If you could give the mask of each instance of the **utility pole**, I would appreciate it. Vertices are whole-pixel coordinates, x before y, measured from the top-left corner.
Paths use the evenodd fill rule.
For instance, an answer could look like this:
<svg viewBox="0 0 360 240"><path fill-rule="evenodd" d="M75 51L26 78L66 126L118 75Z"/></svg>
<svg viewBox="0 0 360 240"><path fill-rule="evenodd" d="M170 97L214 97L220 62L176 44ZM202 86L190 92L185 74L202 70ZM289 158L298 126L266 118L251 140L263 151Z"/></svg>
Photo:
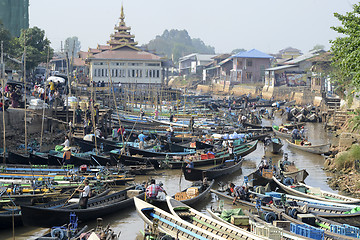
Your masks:
<svg viewBox="0 0 360 240"><path fill-rule="evenodd" d="M5 165L6 161L6 155L5 157L6 149L6 140L5 121L5 101L4 97L5 79L5 66L3 58L4 53L3 52L3 41L1 41L1 72L2 86L2 90L1 95L2 93L2 104L3 102L2 109L2 113L3 131L3 162Z"/></svg>

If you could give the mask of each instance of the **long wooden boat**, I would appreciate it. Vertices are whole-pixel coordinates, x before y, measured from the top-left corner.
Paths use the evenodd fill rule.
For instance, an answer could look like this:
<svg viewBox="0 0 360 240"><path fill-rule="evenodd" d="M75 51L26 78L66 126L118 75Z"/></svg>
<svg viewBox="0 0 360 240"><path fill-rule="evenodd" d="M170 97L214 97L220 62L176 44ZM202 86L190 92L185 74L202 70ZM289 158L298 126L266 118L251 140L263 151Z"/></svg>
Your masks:
<svg viewBox="0 0 360 240"><path fill-rule="evenodd" d="M215 165L224 163L226 160L231 159L230 153L229 155L226 149L225 151L215 153L215 158L200 160L195 160L193 161L194 165L194 167L210 165ZM247 155L256 150L257 146L258 140L242 144L238 146L235 146L234 151L235 154L239 157L243 157ZM173 161L169 161L163 162L167 165L166 166L172 169L179 169L185 166L186 164L184 161L180 160L171 160Z"/></svg>
<svg viewBox="0 0 360 240"><path fill-rule="evenodd" d="M153 228L154 228L156 224L156 228L163 233L171 236L180 240L197 239L206 240L204 239L213 240L224 240L226 239L213 233L206 231L206 230L189 223L174 216L140 199L134 198L136 209L139 215L143 220L147 224Z"/></svg>
<svg viewBox="0 0 360 240"><path fill-rule="evenodd" d="M297 149L308 152L316 154L321 154L328 153L329 151L330 143L326 144L316 145L306 146L298 145L294 143L293 143L286 139L287 142L289 147Z"/></svg>
<svg viewBox="0 0 360 240"><path fill-rule="evenodd" d="M86 209L79 209L78 203L63 207L60 206L56 207L47 205L43 207L31 206L21 206L22 218L24 225L40 227L49 227L62 225L68 222L70 212L75 212L76 216L78 217L79 221L84 222L98 218L118 211L130 207L134 205L134 194L140 198L144 198L144 193L136 190L134 186L124 190L105 196L95 199L89 199L88 206Z"/></svg>
<svg viewBox="0 0 360 240"><path fill-rule="evenodd" d="M287 138L291 139L291 134L286 132L281 132L275 129L274 128L273 126L273 130L275 134L275 135L283 138Z"/></svg>
<svg viewBox="0 0 360 240"><path fill-rule="evenodd" d="M319 188L312 187L301 183L298 184L298 187L305 190L306 193L305 193L301 191L297 190L296 186L291 187L284 184L275 177L273 176L273 180L281 189L290 194L297 196L320 200L327 202L341 203L348 204L356 204L360 203L360 199L357 199L337 194L322 190Z"/></svg>
<svg viewBox="0 0 360 240"><path fill-rule="evenodd" d="M270 126L262 126L257 124L253 124L245 122L244 124L243 122L243 126L246 127L254 129L261 129L265 131L272 131L272 127Z"/></svg>
<svg viewBox="0 0 360 240"><path fill-rule="evenodd" d="M335 222L347 224L358 227L360 222L360 213L350 214L342 214L345 212L345 208L342 212L335 208L324 207L322 208L310 206L308 205L307 207L309 211L317 217L321 217L325 219L331 220ZM240 204L241 206L254 212L258 211L255 203L237 199L236 202ZM324 231L326 239L353 239L353 238L342 235L337 234L329 231ZM226 198L232 201L234 197L228 195L222 192L217 191L212 189L211 191L219 196ZM297 224L305 224L285 214L281 216L286 220L290 221ZM277 209L271 207L262 205L264 206L261 206L262 210L269 212L273 212ZM326 221L321 223L325 225Z"/></svg>
<svg viewBox="0 0 360 240"><path fill-rule="evenodd" d="M265 239L245 230L240 229L225 223L217 220L202 213L190 207L185 204L174 199L170 197L167 197L166 200L169 208L172 214L178 218L189 222L202 228L202 229L209 230L219 236L223 237L227 239L257 239L255 240L261 239Z"/></svg>
<svg viewBox="0 0 360 240"><path fill-rule="evenodd" d="M195 151L187 152L158 152L142 149L136 148L131 146L127 146L127 148L130 154L133 155L140 155L144 157L159 157L174 156L178 156L195 154Z"/></svg>
<svg viewBox="0 0 360 240"><path fill-rule="evenodd" d="M153 165L156 169L160 168L160 166L159 162L160 162L165 159L164 157L160 158L149 157L135 156L131 156L124 154L119 153L122 151L111 151L110 154L110 158L113 165L120 164L122 164L126 166L135 165L140 165L149 164Z"/></svg>
<svg viewBox="0 0 360 240"><path fill-rule="evenodd" d="M183 167L182 169L185 179L189 181L196 181L201 180L205 177L210 180L218 178L222 176L231 174L241 169L243 157L237 161L235 160L226 160L225 163L219 165L208 169L189 168Z"/></svg>
<svg viewBox="0 0 360 240"><path fill-rule="evenodd" d="M248 178L248 186L252 187L257 186L264 186L268 184L270 184L270 189L275 189L277 185L272 179L273 175L273 171L267 171L263 174L258 168L257 170L251 173L247 176ZM299 182L304 182L304 181L309 174L308 173L305 168L300 170L290 171L283 171L282 173L285 177L289 177L295 179Z"/></svg>
<svg viewBox="0 0 360 240"><path fill-rule="evenodd" d="M189 187L183 190L180 194L184 194L186 195L188 189L190 188L194 188L194 187L198 188L198 195L193 197L187 197L182 199L181 201L185 204L193 206L194 205L200 202L208 196L212 187L214 186L214 181L213 179L210 183L204 184L201 180L200 182L196 182ZM150 199L152 200L147 199L149 202L163 209L167 206L166 204L166 200L164 199ZM176 198L176 194L172 196L172 198Z"/></svg>

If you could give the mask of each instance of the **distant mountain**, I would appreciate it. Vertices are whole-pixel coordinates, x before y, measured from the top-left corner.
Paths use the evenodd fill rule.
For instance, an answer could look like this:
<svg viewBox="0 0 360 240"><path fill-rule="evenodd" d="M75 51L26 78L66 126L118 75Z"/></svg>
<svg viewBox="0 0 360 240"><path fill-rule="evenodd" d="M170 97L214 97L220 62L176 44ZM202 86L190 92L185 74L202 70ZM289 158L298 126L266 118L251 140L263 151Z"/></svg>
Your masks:
<svg viewBox="0 0 360 240"><path fill-rule="evenodd" d="M165 56L171 59L173 54L174 62L178 62L178 59L183 56L193 53L211 54L215 54L215 48L211 46L207 46L201 39L197 38L191 38L186 30L179 30L174 29L170 30L165 30L161 36L158 35L152 40L147 44L142 46L146 48L151 51L155 51L157 53Z"/></svg>

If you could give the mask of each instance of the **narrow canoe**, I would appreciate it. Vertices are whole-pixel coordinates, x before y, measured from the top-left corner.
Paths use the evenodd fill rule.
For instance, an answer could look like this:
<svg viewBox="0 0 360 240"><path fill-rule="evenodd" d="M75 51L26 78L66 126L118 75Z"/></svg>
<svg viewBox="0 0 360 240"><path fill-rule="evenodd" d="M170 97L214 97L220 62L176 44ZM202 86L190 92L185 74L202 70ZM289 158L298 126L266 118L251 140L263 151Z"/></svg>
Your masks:
<svg viewBox="0 0 360 240"><path fill-rule="evenodd" d="M197 239L204 240L225 240L225 238L220 237L213 233L209 232L204 229L177 218L173 215L164 211L163 210L137 198L134 199L135 203L136 209L138 213L145 223L154 228L157 224L157 229L166 234L176 238L180 240Z"/></svg>
<svg viewBox="0 0 360 240"><path fill-rule="evenodd" d="M199 160L195 160L193 161L194 165L194 167L210 165L222 164L223 163L227 160L231 158L231 156L226 152L228 151L220 151L222 152L215 153L215 158L209 159ZM258 140L243 144L236 146L235 145L234 152L235 152L237 156L243 157L247 155L256 150L257 146ZM184 165L186 165L184 161L176 161L172 160L174 161L168 161L164 162L168 167L174 169L178 169L184 167Z"/></svg>
<svg viewBox="0 0 360 240"><path fill-rule="evenodd" d="M306 191L307 193L302 192L295 189L291 187L287 186L281 182L275 177L273 175L273 180L281 189L290 194L297 196L308 198L325 201L326 202L330 202L348 204L356 204L360 203L360 199L357 199L333 193L322 190L319 188L312 187L301 183L299 183L299 186L307 189Z"/></svg>
<svg viewBox="0 0 360 240"><path fill-rule="evenodd" d="M185 199L181 201L182 203L193 206L194 205L200 202L204 199L209 195L210 191L214 184L214 180L211 181L211 182L207 184L203 184L203 182L200 183L196 182L189 187L198 187L199 189L199 195L194 197ZM155 200L151 199L153 200L149 200L149 202L155 205L164 209L165 206L166 208L166 200L164 199L157 199ZM182 192L186 192L188 188L187 188L182 191ZM175 198L175 195L173 195L172 198Z"/></svg>
<svg viewBox="0 0 360 240"><path fill-rule="evenodd" d="M289 138L290 139L291 138L291 134L289 133L281 132L273 128L273 130L276 136L278 136L284 138Z"/></svg>
<svg viewBox="0 0 360 240"><path fill-rule="evenodd" d="M61 208L29 206L21 206L22 218L24 225L40 227L45 227L60 226L68 222L70 212L75 212L76 216L78 217L79 221L84 222L91 220L113 213L122 209L128 208L134 205L134 198L130 194L135 194L139 197L144 198L144 192L139 193L135 190L135 186L123 190L106 196L103 196L93 200L89 199L88 205L88 209L79 209L77 204L73 204Z"/></svg>
<svg viewBox="0 0 360 240"><path fill-rule="evenodd" d="M326 144L317 145L305 146L298 145L293 143L286 139L287 142L289 147L290 147L304 151L316 154L323 154L329 152L330 143Z"/></svg>
<svg viewBox="0 0 360 240"><path fill-rule="evenodd" d="M179 219L187 221L204 229L209 230L219 236L223 237L227 239L247 239L249 240L254 239L258 240L263 238L247 231L233 226L224 222L219 221L200 212L170 197L167 197L166 200L171 213Z"/></svg>
<svg viewBox="0 0 360 240"><path fill-rule="evenodd" d="M189 181L195 181L202 180L205 176L209 180L215 179L220 177L224 175L228 175L233 173L241 169L243 159L242 158L238 161L232 160L228 160L224 163L220 165L207 169L188 168L184 167L182 169L185 179Z"/></svg>

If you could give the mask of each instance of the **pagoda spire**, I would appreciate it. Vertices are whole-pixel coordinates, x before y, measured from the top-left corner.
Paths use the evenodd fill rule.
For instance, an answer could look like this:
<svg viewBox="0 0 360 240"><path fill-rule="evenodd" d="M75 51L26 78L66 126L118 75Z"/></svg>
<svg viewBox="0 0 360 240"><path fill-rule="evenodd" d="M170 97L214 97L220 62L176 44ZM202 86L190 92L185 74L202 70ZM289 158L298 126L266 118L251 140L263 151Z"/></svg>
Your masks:
<svg viewBox="0 0 360 240"><path fill-rule="evenodd" d="M135 36L130 33L131 27L127 27L124 20L125 20L125 16L124 12L123 5L121 7L120 20L119 24L115 26L114 31L115 29L115 33L110 35L110 39L107 44L109 44L111 49L116 49L127 46L136 50L139 50L136 46L138 43L134 41Z"/></svg>
<svg viewBox="0 0 360 240"><path fill-rule="evenodd" d="M124 21L125 17L123 8L123 4L122 3L121 9L121 13L120 17L121 23L126 23Z"/></svg>

